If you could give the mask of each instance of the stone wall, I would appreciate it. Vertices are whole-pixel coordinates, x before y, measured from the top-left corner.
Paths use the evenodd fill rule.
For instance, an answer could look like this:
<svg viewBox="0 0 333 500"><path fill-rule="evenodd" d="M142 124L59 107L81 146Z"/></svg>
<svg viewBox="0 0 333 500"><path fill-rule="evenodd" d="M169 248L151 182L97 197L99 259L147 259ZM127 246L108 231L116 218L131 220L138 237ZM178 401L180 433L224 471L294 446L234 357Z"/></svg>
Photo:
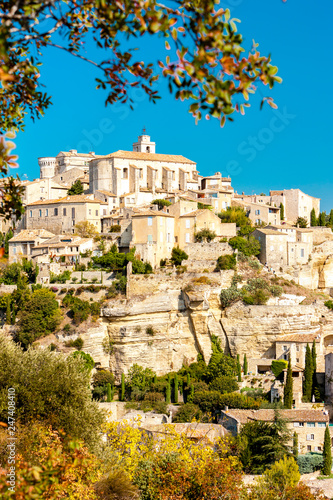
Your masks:
<svg viewBox="0 0 333 500"><path fill-rule="evenodd" d="M208 243L204 242L202 243L191 243L185 246L184 250L188 255L190 260L202 260L202 266L205 267L205 260L217 260L219 256L226 254L233 254L234 251L230 245L226 242L212 242Z"/></svg>

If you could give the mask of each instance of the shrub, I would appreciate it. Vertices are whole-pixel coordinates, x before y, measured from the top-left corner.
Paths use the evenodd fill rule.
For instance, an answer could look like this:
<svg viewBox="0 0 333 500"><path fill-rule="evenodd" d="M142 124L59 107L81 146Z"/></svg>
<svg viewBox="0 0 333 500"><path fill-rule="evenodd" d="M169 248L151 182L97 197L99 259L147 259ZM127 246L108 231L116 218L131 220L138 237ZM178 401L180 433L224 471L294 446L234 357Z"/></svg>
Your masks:
<svg viewBox="0 0 333 500"><path fill-rule="evenodd" d="M109 230L110 233L117 232L121 232L121 226L117 224L113 225L112 225Z"/></svg>
<svg viewBox="0 0 333 500"><path fill-rule="evenodd" d="M287 488L296 486L300 478L300 474L298 466L294 458L292 457L288 457L285 455L282 459L274 463L270 468L265 470L264 474L262 476L259 480L259 485L263 487L267 490L276 492L279 496L283 497Z"/></svg>
<svg viewBox="0 0 333 500"><path fill-rule="evenodd" d="M174 247L172 250L172 252L171 259L170 259L175 266L180 266L183 260L187 260L188 259L188 255L182 250L178 247Z"/></svg>
<svg viewBox="0 0 333 500"><path fill-rule="evenodd" d="M260 405L260 400L256 400L250 397L244 396L236 392L222 394L218 391L206 391L204 392L199 392L195 393L193 399L193 403L197 404L202 411L206 413L206 412L213 413L221 411L226 405L230 408L247 409L259 409Z"/></svg>
<svg viewBox="0 0 333 500"><path fill-rule="evenodd" d="M235 269L236 267L236 258L235 254L231 255L223 255L219 257L218 257L216 269L219 270L224 270Z"/></svg>
<svg viewBox="0 0 333 500"><path fill-rule="evenodd" d="M74 340L70 340L66 342L65 341L65 346L68 347L74 347L79 350L81 350L84 344L83 338L79 337L78 338Z"/></svg>
<svg viewBox="0 0 333 500"><path fill-rule="evenodd" d="M210 230L211 229L203 229L194 234L196 235L193 236L195 237L195 241L200 242L205 241L209 242L215 239L216 238L216 234L215 232Z"/></svg>
<svg viewBox="0 0 333 500"><path fill-rule="evenodd" d="M165 267L167 260L168 259L160 259L160 267Z"/></svg>
<svg viewBox="0 0 333 500"><path fill-rule="evenodd" d="M270 287L270 293L275 297L279 297L281 296L283 292L283 288L277 285L274 285Z"/></svg>
<svg viewBox="0 0 333 500"><path fill-rule="evenodd" d="M198 405L191 403L187 403L180 406L180 407L176 414L174 415L173 420L174 423L182 423L191 422L195 419L196 420L200 420L202 416L202 412L199 407Z"/></svg>
<svg viewBox="0 0 333 500"><path fill-rule="evenodd" d="M50 283L56 283L65 284L67 280L69 280L71 277L71 272L67 270L62 273L58 275L55 275L55 274L51 272L50 275Z"/></svg>
<svg viewBox="0 0 333 500"><path fill-rule="evenodd" d="M221 306L224 308L231 306L234 303L242 299L242 295L240 291L234 286L229 287L231 288L226 289L222 289L220 294Z"/></svg>
<svg viewBox="0 0 333 500"><path fill-rule="evenodd" d="M234 249L238 249L238 251L243 253L243 254L247 256L258 255L260 252L260 244L253 236L249 236L249 238L247 239L240 236L232 237L229 241L229 245Z"/></svg>
<svg viewBox="0 0 333 500"><path fill-rule="evenodd" d="M271 364L271 370L277 379L281 373L282 373L285 368L286 370L288 366L288 362L285 360L273 360Z"/></svg>
<svg viewBox="0 0 333 500"><path fill-rule="evenodd" d="M233 392L238 390L238 384L234 377L230 376L219 376L212 381L210 385L210 390L213 391L218 391L223 394Z"/></svg>
<svg viewBox="0 0 333 500"><path fill-rule="evenodd" d="M94 388L95 388L99 386L105 387L104 386L109 383L112 387L114 384L114 376L111 371L105 370L99 370L93 375L92 380L92 384Z"/></svg>
<svg viewBox="0 0 333 500"><path fill-rule="evenodd" d="M306 474L311 473L322 468L323 464L323 455L318 453L308 453L304 455L299 455L297 458L297 462L299 469L300 474Z"/></svg>
<svg viewBox="0 0 333 500"><path fill-rule="evenodd" d="M196 278L192 280L193 285L199 285L203 284L206 285L210 285L211 283L210 279L206 276L202 276L197 278Z"/></svg>
<svg viewBox="0 0 333 500"><path fill-rule="evenodd" d="M170 201L163 199L156 199L152 201L152 204L158 205L158 209L161 210L165 207L167 207L171 205L172 203Z"/></svg>
<svg viewBox="0 0 333 500"><path fill-rule="evenodd" d="M329 301L325 301L324 304L325 306L331 310L333 310L333 301L331 300L327 300Z"/></svg>
<svg viewBox="0 0 333 500"><path fill-rule="evenodd" d="M153 327L152 326L148 326L146 329L146 334L152 336L154 336L156 332L155 331Z"/></svg>

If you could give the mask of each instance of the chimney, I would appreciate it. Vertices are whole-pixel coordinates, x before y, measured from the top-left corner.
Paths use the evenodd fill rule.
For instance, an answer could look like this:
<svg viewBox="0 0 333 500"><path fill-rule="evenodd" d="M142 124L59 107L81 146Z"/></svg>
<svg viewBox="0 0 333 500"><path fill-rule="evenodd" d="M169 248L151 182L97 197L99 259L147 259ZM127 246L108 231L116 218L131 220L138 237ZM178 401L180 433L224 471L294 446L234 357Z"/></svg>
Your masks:
<svg viewBox="0 0 333 500"><path fill-rule="evenodd" d="M91 151L90 153L89 151L89 155L91 155L95 156L95 152Z"/></svg>
<svg viewBox="0 0 333 500"><path fill-rule="evenodd" d="M77 154L77 150L71 149L69 152L73 154Z"/></svg>

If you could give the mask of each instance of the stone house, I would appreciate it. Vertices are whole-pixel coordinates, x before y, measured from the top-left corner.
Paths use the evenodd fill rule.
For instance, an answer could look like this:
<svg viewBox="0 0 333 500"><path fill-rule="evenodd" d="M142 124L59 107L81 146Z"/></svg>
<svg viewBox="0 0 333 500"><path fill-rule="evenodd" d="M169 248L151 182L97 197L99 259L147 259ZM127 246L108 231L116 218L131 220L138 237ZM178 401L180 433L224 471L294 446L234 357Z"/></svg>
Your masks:
<svg viewBox="0 0 333 500"><path fill-rule="evenodd" d="M107 205L106 203L91 197L91 195L75 195L62 198L55 200L51 200L37 201L28 205L26 209L25 220L25 225L26 229L36 229L43 228L49 230L56 234L62 234L75 233L75 225L79 222L84 221L88 221L96 227L97 232L101 232L101 215L104 209Z"/></svg>
<svg viewBox="0 0 333 500"><path fill-rule="evenodd" d="M95 198L107 204L108 205L104 208L103 206L103 216L107 216L115 212L119 206L119 200L114 193L108 192L110 191L101 190L97 190L94 194Z"/></svg>
<svg viewBox="0 0 333 500"><path fill-rule="evenodd" d="M267 264L274 267L278 267L282 266L287 265L288 261L287 252L287 243L288 235L269 228L257 228L252 234L260 243L260 250L259 259L263 264Z"/></svg>
<svg viewBox="0 0 333 500"><path fill-rule="evenodd" d="M93 238L82 238L78 236L68 235L57 235L33 247L31 253L31 259L37 264L54 262L55 263L62 263L65 265L74 265L80 261L80 254L93 250Z"/></svg>
<svg viewBox="0 0 333 500"><path fill-rule="evenodd" d="M171 253L175 243L175 220L174 216L163 211L153 210L146 210L132 214L132 235L131 246L136 248L136 252L142 260L149 262L154 268L160 265L160 259L171 258Z"/></svg>
<svg viewBox="0 0 333 500"><path fill-rule="evenodd" d="M279 336L275 342L275 359L279 359L288 360L290 356L292 366L298 366L304 369L305 367L305 356L307 343L312 348L313 341L315 341L317 358L317 373L324 373L325 371L324 361L325 351L325 346L322 340L320 333L317 332L313 333L303 333Z"/></svg>
<svg viewBox="0 0 333 500"><path fill-rule="evenodd" d="M40 175L41 179L52 178L58 175L66 172L74 168L80 169L79 170L84 173L87 174L89 170L89 162L94 159L99 157L99 155L95 155L95 153L91 152L87 154L83 153L79 153L73 149L67 152L63 151L59 152L56 157L42 157L38 158L38 162L40 170Z"/></svg>
<svg viewBox="0 0 333 500"><path fill-rule="evenodd" d="M229 177L222 177L222 176L221 172L216 172L214 175L210 176L203 176L201 179L201 188L202 190L209 189L216 189L231 188L231 178Z"/></svg>
<svg viewBox="0 0 333 500"><path fill-rule="evenodd" d="M198 202L205 204L210 205L215 213L218 213L226 209L231 206L232 201L233 191L227 188L215 189L210 188L206 188L198 191L197 194Z"/></svg>
<svg viewBox="0 0 333 500"><path fill-rule="evenodd" d="M251 201L242 201L238 199L233 199L230 206L240 207L244 208L248 217L252 222L254 224L259 226L261 225L280 224L280 208L270 205L255 203Z"/></svg>
<svg viewBox="0 0 333 500"><path fill-rule="evenodd" d="M22 258L28 258L26 259L31 260L32 248L48 240L54 236L54 234L44 229L36 229L34 230L23 230L10 239L8 243L8 263L11 264L16 262L20 262Z"/></svg>
<svg viewBox="0 0 333 500"><path fill-rule="evenodd" d="M280 410L279 415L288 421L287 426L293 435L295 431L298 436L299 453L303 454L311 452L322 452L323 448L325 428L329 423L329 416L324 411L316 410L293 409L291 410ZM258 421L273 422L275 417L275 411L270 409L250 410L223 410L218 422L222 425L235 436L239 433L243 425L251 421ZM289 443L290 449L292 446L292 439Z"/></svg>
<svg viewBox="0 0 333 500"><path fill-rule="evenodd" d="M203 229L208 229L215 232L217 236L221 237L221 219L209 209L198 209L191 212L184 214L179 217L179 223L177 229L179 233L175 235L177 244L183 249L187 244L195 242L195 233L196 233Z"/></svg>
<svg viewBox="0 0 333 500"><path fill-rule="evenodd" d="M156 147L155 143L151 141L149 136L144 132L133 145L133 151L118 151L106 156L100 157L91 161L89 170L90 180L90 190L93 194L96 190L105 190L114 193L118 196L140 192L140 188L148 189L154 198L157 187L167 192L173 192L177 190L187 191L189 189L198 189L198 173L196 169L196 163L180 155L158 154L155 151Z"/></svg>

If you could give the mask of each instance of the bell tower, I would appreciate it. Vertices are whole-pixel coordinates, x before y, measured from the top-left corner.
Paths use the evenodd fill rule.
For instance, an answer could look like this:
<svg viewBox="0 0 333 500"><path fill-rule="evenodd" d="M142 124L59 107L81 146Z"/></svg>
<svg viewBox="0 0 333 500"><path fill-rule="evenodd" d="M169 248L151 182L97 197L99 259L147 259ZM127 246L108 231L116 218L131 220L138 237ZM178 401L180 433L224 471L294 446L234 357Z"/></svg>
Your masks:
<svg viewBox="0 0 333 500"><path fill-rule="evenodd" d="M151 153L155 153L156 144L155 142L151 142L150 137L150 136L146 134L146 130L144 126L142 133L142 135L138 136L138 141L134 143L133 144L133 152Z"/></svg>

